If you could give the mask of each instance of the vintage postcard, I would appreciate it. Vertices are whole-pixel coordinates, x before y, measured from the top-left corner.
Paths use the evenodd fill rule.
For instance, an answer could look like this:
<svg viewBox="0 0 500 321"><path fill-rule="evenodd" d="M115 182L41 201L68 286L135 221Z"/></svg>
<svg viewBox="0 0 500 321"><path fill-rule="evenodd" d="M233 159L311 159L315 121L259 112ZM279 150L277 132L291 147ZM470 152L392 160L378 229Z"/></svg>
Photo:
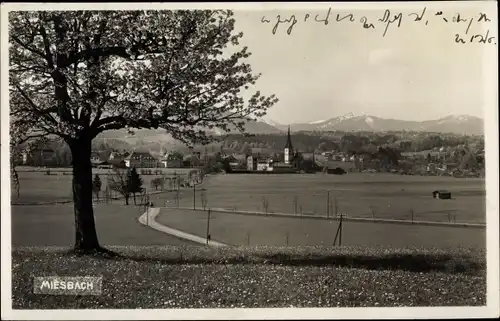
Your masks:
<svg viewBox="0 0 500 321"><path fill-rule="evenodd" d="M59 3L1 4L1 154L2 320L131 319L233 319L472 318L499 317L498 86L498 25L496 1L424 2L329 3Z"/></svg>

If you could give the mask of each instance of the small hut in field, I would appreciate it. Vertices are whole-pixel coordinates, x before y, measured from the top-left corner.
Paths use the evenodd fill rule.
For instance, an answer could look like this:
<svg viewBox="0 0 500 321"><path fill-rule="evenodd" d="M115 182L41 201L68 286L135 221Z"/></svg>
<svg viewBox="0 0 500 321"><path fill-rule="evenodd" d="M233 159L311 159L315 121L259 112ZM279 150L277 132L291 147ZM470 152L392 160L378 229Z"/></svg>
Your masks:
<svg viewBox="0 0 500 321"><path fill-rule="evenodd" d="M437 191L433 191L433 198L438 199L451 199L451 193L449 191L443 190L435 190Z"/></svg>

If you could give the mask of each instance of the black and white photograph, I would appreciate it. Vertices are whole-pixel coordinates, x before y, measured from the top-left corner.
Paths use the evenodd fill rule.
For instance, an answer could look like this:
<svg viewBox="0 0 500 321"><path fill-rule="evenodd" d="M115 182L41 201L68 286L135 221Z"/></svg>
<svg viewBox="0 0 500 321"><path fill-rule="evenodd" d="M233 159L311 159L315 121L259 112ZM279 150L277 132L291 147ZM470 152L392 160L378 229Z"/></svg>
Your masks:
<svg viewBox="0 0 500 321"><path fill-rule="evenodd" d="M498 86L498 25L496 1L410 1L406 2L240 3L3 3L1 7L1 219L2 320L207 319L303 319L499 317Z"/></svg>

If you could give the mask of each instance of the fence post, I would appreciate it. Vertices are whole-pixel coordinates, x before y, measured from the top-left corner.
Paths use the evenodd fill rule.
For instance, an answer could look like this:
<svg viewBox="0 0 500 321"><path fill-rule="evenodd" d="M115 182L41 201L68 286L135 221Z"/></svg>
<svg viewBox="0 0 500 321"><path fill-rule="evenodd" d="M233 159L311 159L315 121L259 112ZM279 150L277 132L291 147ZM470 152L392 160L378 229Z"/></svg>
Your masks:
<svg viewBox="0 0 500 321"><path fill-rule="evenodd" d="M247 244L249 247L250 243L250 232L247 232Z"/></svg>
<svg viewBox="0 0 500 321"><path fill-rule="evenodd" d="M411 221L413 225L414 222L414 210L412 209L410 209L411 217Z"/></svg>
<svg viewBox="0 0 500 321"><path fill-rule="evenodd" d="M290 245L289 244L289 231L287 231L285 237L286 235L286 246Z"/></svg>

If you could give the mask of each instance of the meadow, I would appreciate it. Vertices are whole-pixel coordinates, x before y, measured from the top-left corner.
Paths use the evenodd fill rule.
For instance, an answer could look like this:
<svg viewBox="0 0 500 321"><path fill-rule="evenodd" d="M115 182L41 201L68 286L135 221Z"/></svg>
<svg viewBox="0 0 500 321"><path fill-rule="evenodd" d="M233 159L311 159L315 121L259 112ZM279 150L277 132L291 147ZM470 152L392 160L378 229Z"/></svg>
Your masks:
<svg viewBox="0 0 500 321"><path fill-rule="evenodd" d="M72 204L28 206L12 206L12 284L13 306L18 309L99 308L198 308L267 307L456 306L484 306L486 298L485 230L480 228L441 227L374 223L344 222L342 246L332 246L338 222L303 218L284 218L214 212L210 222L212 239L238 246L215 249L190 243L139 224L137 218L145 211L143 206L123 206L123 200L116 200L109 204L95 204L96 227L101 244L122 255L114 259L74 255L69 251L74 237ZM306 215L325 215L326 191L330 188L332 200L337 199L339 210L353 216L372 215L365 211L369 201L381 208L388 203L398 210L412 205L422 213L434 209L429 204L440 206L445 210L458 209L459 219L484 221L484 182L477 180L446 179L433 177L409 177L385 174L313 175L232 175L209 175L197 189L195 199L191 188L151 195L152 201L158 206L179 195L180 206L201 206L200 193L205 193L209 206L253 210L262 210L262 197L269 199L268 212L294 212L294 195ZM103 275L104 289L101 296L59 297L33 294L33 276L54 275ZM71 200L71 174L46 175L42 172L20 172L21 196L12 203L23 201L31 204L42 201ZM157 219L161 223L201 236L206 236L207 212L165 208ZM431 190L445 188L452 192L453 200L433 200ZM378 211L377 215L402 219L402 211ZM148 190L151 179L158 175L147 175L142 177ZM107 182L105 173L98 169L104 187Z"/></svg>
<svg viewBox="0 0 500 321"><path fill-rule="evenodd" d="M316 219L295 217L260 216L212 211L210 216L209 231L212 240L235 246L325 246L333 244L339 224L337 220ZM344 221L342 227L341 246L378 246L400 248L413 247L450 249L463 248L486 249L486 229L479 227L434 226L415 224L392 224L381 222L374 222ZM176 209L162 209L161 213L156 219L159 223L197 236L206 237L207 233L208 211Z"/></svg>
<svg viewBox="0 0 500 321"><path fill-rule="evenodd" d="M250 247L217 249L204 247L178 246L162 246L109 247L121 255L115 259L89 256L85 257L74 255L65 248L30 247L14 248L12 258L12 303L14 309L88 309L119 308L123 309L154 308L243 308L330 307L480 306L486 304L486 285L485 252L460 250L446 251L435 249L394 249L362 247ZM103 291L101 295L61 296L33 293L33 276L54 275L99 275L103 277Z"/></svg>
<svg viewBox="0 0 500 321"><path fill-rule="evenodd" d="M326 216L335 213L343 213L351 217L360 217L394 219L415 220L425 221L486 223L485 204L485 184L483 179L427 176L411 176L381 173L355 173L346 175L304 174L279 175L231 174L213 175L196 189L205 189L206 207L263 212L274 213L282 213ZM453 199L445 200L437 200L432 197L432 191L443 189L450 191ZM191 190L186 190L182 193L180 206L193 207L193 199ZM197 192L196 207L202 207L201 192Z"/></svg>
<svg viewBox="0 0 500 321"><path fill-rule="evenodd" d="M486 223L485 204L485 183L483 179L428 176L411 176L381 173L352 173L345 175L308 174L269 174L265 175L245 174L220 174L207 176L202 184L196 187L196 196L193 197L193 188L184 188L179 192L168 192L151 195L151 200L158 206L171 206L175 199L179 198L178 206L191 208L195 202L197 209L202 207L204 198L206 207L260 212L326 216L342 213L350 217L360 217L424 221ZM72 198L71 180L72 176L70 170L62 171L51 170L51 176L42 171L35 172L19 171L20 186L20 198L12 197L12 204L34 204L38 202L70 202ZM432 197L432 191L443 189L450 191L453 199L445 200L437 200ZM192 169L161 169L164 176L185 175ZM142 175L144 187L150 192L155 191L151 186L151 180L160 175ZM95 169L95 173L101 176L103 191L107 183L109 170Z"/></svg>
<svg viewBox="0 0 500 321"><path fill-rule="evenodd" d="M11 190L11 198L12 204L30 204L56 202L68 202L72 201L72 168L50 168L46 169L31 167L17 167L20 184L20 195L17 199L14 190ZM153 168L152 171L160 170L164 176L169 176L173 177L174 175L187 176L188 172L194 170L190 168L170 169L172 168ZM108 184L108 179L113 170L93 168L93 175L98 174L102 183L102 187L102 192ZM148 191L152 191L151 184L151 180L162 175L141 175L143 181L143 185ZM119 196L115 191L111 197ZM47 169L51 173L47 176ZM139 174L143 169L138 169Z"/></svg>

